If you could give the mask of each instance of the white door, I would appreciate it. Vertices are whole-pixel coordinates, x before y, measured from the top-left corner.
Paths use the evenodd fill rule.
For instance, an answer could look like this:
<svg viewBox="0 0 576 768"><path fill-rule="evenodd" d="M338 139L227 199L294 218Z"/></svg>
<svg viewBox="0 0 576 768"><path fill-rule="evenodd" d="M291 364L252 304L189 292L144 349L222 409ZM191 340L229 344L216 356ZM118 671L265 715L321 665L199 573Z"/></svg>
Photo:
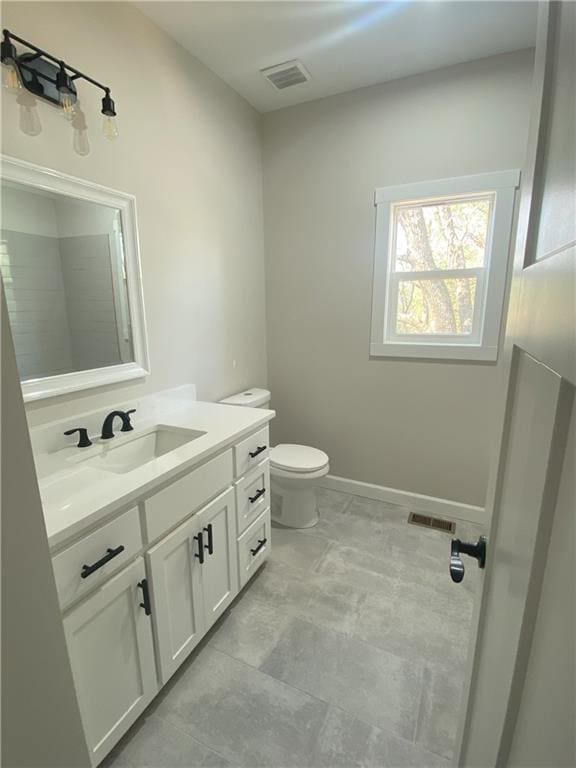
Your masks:
<svg viewBox="0 0 576 768"><path fill-rule="evenodd" d="M574 765L574 680L563 686L555 677L555 684L547 688L547 673L541 674L535 695L532 690L538 622L567 624L563 615L574 615L573 583L564 584L568 600L542 603L542 584L557 567L557 554L568 564L566 554L550 548L551 532L561 519L575 516L566 491L575 469L565 457L567 441L574 424L571 413L576 383L576 209L574 103L576 3L551 4L541 6L535 67L535 97L527 162L523 178L513 283L505 346L507 394L503 407L501 440L488 495L488 507L492 512L483 590L478 613L478 632L471 660L467 706L462 716L460 752L456 763L461 766ZM562 665L550 644L544 669ZM572 675L574 649L565 659L564 675ZM565 565L566 582L574 581L573 566ZM556 649L570 647L557 636ZM566 541L565 547L573 556L574 542Z"/></svg>
<svg viewBox="0 0 576 768"><path fill-rule="evenodd" d="M64 627L85 733L93 764L97 764L143 711L158 691L151 623L144 593L146 587L144 562L140 557L134 563L108 582L64 617Z"/></svg>
<svg viewBox="0 0 576 768"><path fill-rule="evenodd" d="M196 516L205 548L205 559L201 571L205 624L206 631L211 626L230 604L238 592L237 544L236 539L235 490L230 489L201 510Z"/></svg>
<svg viewBox="0 0 576 768"><path fill-rule="evenodd" d="M152 548L146 555L150 573L154 622L161 681L164 685L175 671L201 639L205 631L201 576L201 570L205 555L204 545L199 533L198 517L194 516Z"/></svg>

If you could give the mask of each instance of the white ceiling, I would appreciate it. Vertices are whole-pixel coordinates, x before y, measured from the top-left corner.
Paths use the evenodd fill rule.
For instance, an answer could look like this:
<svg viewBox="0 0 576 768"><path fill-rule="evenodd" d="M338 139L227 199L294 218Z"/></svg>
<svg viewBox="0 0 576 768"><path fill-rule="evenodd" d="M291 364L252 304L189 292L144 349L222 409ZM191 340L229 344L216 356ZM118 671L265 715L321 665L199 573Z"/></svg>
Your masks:
<svg viewBox="0 0 576 768"><path fill-rule="evenodd" d="M244 97L259 111L264 112L373 84L488 56L534 46L537 2L474 0L400 0L340 2L336 0L267 1L250 2L210 0L206 2L165 0L136 3L143 12ZM312 80L279 92L260 74L259 70L298 57L312 75Z"/></svg>

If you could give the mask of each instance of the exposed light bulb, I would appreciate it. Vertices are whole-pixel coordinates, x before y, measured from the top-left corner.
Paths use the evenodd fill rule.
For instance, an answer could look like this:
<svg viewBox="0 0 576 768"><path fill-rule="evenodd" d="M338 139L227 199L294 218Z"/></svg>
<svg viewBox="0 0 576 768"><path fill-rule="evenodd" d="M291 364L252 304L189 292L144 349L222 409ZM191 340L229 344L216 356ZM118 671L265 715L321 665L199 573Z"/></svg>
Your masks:
<svg viewBox="0 0 576 768"><path fill-rule="evenodd" d="M90 150L90 146L88 136L86 119L78 101L77 101L74 108L72 117L73 139L73 148L76 153L81 156L85 156L89 154Z"/></svg>
<svg viewBox="0 0 576 768"><path fill-rule="evenodd" d="M87 131L85 130L74 130L73 139L73 148L76 153L80 156L87 156L90 152L90 146Z"/></svg>
<svg viewBox="0 0 576 768"><path fill-rule="evenodd" d="M40 134L42 130L42 128L36 105L20 104L20 114L19 125L22 132L30 136L36 136Z"/></svg>
<svg viewBox="0 0 576 768"><path fill-rule="evenodd" d="M74 113L75 99L69 94L64 93L60 97L60 103L63 111L64 117L68 120L72 120Z"/></svg>
<svg viewBox="0 0 576 768"><path fill-rule="evenodd" d="M109 140L114 140L119 135L118 128L115 117L113 116L105 115L103 119L103 133L105 138Z"/></svg>
<svg viewBox="0 0 576 768"><path fill-rule="evenodd" d="M19 91L22 87L18 73L13 63L2 63L2 85L10 91L15 92Z"/></svg>

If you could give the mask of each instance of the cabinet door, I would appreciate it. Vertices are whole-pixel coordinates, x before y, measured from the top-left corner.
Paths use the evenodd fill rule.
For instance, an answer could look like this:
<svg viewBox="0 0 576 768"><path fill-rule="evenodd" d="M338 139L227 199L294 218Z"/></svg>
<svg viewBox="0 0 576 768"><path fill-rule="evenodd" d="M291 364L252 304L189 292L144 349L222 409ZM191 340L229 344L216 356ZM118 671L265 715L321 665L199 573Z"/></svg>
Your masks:
<svg viewBox="0 0 576 768"><path fill-rule="evenodd" d="M235 499L234 489L230 489L202 509L196 516L199 530L202 534L205 551L204 563L201 567L201 575L204 604L205 626L207 630L224 611L238 593L238 586L236 528Z"/></svg>
<svg viewBox="0 0 576 768"><path fill-rule="evenodd" d="M202 638L205 631L201 584L199 551L200 541L197 535L199 524L195 515L149 551L146 556L149 566L155 631L161 680L165 683Z"/></svg>
<svg viewBox="0 0 576 768"><path fill-rule="evenodd" d="M86 737L94 766L100 761L142 712L157 692L158 687L153 647L151 620L141 605L144 593L139 585L146 578L144 561L139 557L134 563L109 581L66 616L63 623Z"/></svg>

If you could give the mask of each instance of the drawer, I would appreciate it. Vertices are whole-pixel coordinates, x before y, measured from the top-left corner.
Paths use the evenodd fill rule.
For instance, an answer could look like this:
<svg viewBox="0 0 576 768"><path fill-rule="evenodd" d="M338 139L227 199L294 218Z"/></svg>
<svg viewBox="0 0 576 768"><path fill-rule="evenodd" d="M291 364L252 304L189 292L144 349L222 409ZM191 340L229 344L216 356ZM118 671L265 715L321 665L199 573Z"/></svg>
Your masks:
<svg viewBox="0 0 576 768"><path fill-rule="evenodd" d="M260 566L269 556L271 543L270 536L270 512L269 508L262 513L258 519L254 521L238 540L238 555L240 588L244 587L248 581Z"/></svg>
<svg viewBox="0 0 576 768"><path fill-rule="evenodd" d="M270 504L270 479L269 462L267 458L236 484L236 505L237 527L238 534L242 533Z"/></svg>
<svg viewBox="0 0 576 768"><path fill-rule="evenodd" d="M52 561L60 604L63 608L101 583L135 557L142 548L142 539L138 509L132 508L55 556Z"/></svg>
<svg viewBox="0 0 576 768"><path fill-rule="evenodd" d="M232 456L232 451L228 450L172 483L161 491L148 498L144 503L146 530L148 542L153 542L165 532L172 528L205 503L210 500L232 483L233 479Z"/></svg>
<svg viewBox="0 0 576 768"><path fill-rule="evenodd" d="M256 465L269 456L269 431L267 426L261 430L248 437L234 447L235 463L235 477L239 478L251 471Z"/></svg>

